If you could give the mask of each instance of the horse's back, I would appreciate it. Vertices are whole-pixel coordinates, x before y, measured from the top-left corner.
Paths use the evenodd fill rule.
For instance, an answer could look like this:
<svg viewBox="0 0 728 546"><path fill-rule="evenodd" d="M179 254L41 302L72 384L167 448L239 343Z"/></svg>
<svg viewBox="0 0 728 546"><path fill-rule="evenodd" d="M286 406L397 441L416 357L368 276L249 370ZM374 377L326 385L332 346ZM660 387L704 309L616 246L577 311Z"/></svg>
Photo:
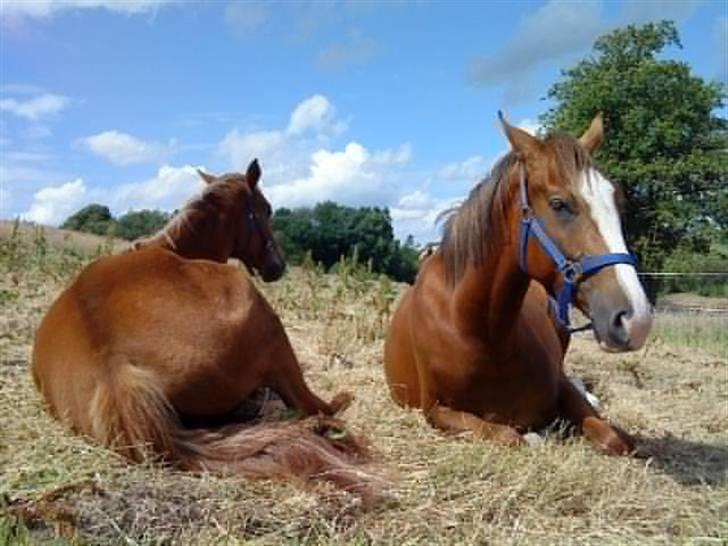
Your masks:
<svg viewBox="0 0 728 546"><path fill-rule="evenodd" d="M228 404L225 394L239 398L222 363L231 368L240 349L240 330L250 321L254 306L266 305L247 277L235 268L213 262L184 260L169 252L149 249L103 258L87 266L52 305L37 330L33 352L32 369L36 383L56 415L71 421L76 428L88 433L88 405L98 384L113 382L123 366L145 368L173 403L180 391L208 382L220 387L220 404ZM267 313L260 313L263 323Z"/></svg>

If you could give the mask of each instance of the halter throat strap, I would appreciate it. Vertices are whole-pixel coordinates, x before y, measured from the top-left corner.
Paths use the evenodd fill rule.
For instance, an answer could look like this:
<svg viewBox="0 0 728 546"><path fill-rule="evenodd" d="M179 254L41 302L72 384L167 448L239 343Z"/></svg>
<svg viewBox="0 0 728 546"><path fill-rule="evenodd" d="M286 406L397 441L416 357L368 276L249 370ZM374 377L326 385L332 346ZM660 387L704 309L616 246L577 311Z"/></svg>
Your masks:
<svg viewBox="0 0 728 546"><path fill-rule="evenodd" d="M545 252L552 260L561 274L563 281L561 287L552 300L558 321L572 332L577 331L570 328L569 308L573 301L579 283L585 278L596 273L605 267L620 264L636 266L637 260L634 255L627 253L608 253L596 255L587 255L575 261L568 258L563 254L556 243L548 236L540 219L536 217L534 212L528 201L528 183L525 163L519 162L519 176L521 215L521 220L519 242L519 264L522 271L528 275L528 248L530 237L535 238Z"/></svg>

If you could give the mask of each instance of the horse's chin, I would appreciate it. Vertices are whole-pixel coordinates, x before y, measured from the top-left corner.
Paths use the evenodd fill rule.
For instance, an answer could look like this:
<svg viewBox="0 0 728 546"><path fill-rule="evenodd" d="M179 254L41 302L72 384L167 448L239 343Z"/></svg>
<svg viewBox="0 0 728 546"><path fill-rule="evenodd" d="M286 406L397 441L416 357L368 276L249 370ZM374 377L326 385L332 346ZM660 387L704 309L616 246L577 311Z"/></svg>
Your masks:
<svg viewBox="0 0 728 546"><path fill-rule="evenodd" d="M603 339L599 334L598 330L595 326L593 329L595 340L602 351L609 353L618 353L627 352L631 350L629 347L612 345Z"/></svg>
<svg viewBox="0 0 728 546"><path fill-rule="evenodd" d="M631 349L627 348L610 346L610 345L603 341L598 341L599 348L603 351L609 353L618 353L630 351Z"/></svg>

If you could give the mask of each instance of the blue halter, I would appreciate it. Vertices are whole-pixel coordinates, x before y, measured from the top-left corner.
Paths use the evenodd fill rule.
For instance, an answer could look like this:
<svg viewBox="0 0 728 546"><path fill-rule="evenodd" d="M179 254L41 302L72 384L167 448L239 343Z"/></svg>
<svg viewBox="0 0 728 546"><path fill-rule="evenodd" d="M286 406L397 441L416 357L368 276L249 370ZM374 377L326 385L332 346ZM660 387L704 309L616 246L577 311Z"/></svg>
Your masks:
<svg viewBox="0 0 728 546"><path fill-rule="evenodd" d="M571 260L565 257L553 240L546 234L541 220L536 218L528 200L526 166L521 162L520 167L520 180L521 222L519 249L519 261L522 271L528 275L527 262L529 237L534 236L548 256L552 259L563 278L563 283L555 298L551 300L555 308L557 320L572 333L587 328L570 329L569 310L579 282L584 278L593 274L605 267L618 264L627 264L635 267L638 261L634 255L627 253L609 253L597 255L587 255L576 261Z"/></svg>

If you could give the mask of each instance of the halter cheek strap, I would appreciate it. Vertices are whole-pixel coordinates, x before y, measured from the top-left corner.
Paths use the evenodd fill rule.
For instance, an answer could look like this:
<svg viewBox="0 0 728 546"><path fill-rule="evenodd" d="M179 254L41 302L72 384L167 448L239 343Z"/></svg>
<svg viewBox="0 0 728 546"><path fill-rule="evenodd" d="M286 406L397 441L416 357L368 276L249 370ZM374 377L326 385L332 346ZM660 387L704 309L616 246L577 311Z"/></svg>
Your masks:
<svg viewBox="0 0 728 546"><path fill-rule="evenodd" d="M576 261L571 260L564 256L556 244L546 233L542 222L536 217L528 201L526 166L520 163L520 180L521 222L519 241L519 261L520 267L524 273L528 274L527 260L529 239L533 236L541 246L546 254L552 259L563 278L562 286L551 303L555 306L557 320L572 333L581 329L570 329L569 308L575 295L577 287L580 281L605 267L620 264L636 266L637 260L634 255L627 253L608 253L596 255L587 255Z"/></svg>

